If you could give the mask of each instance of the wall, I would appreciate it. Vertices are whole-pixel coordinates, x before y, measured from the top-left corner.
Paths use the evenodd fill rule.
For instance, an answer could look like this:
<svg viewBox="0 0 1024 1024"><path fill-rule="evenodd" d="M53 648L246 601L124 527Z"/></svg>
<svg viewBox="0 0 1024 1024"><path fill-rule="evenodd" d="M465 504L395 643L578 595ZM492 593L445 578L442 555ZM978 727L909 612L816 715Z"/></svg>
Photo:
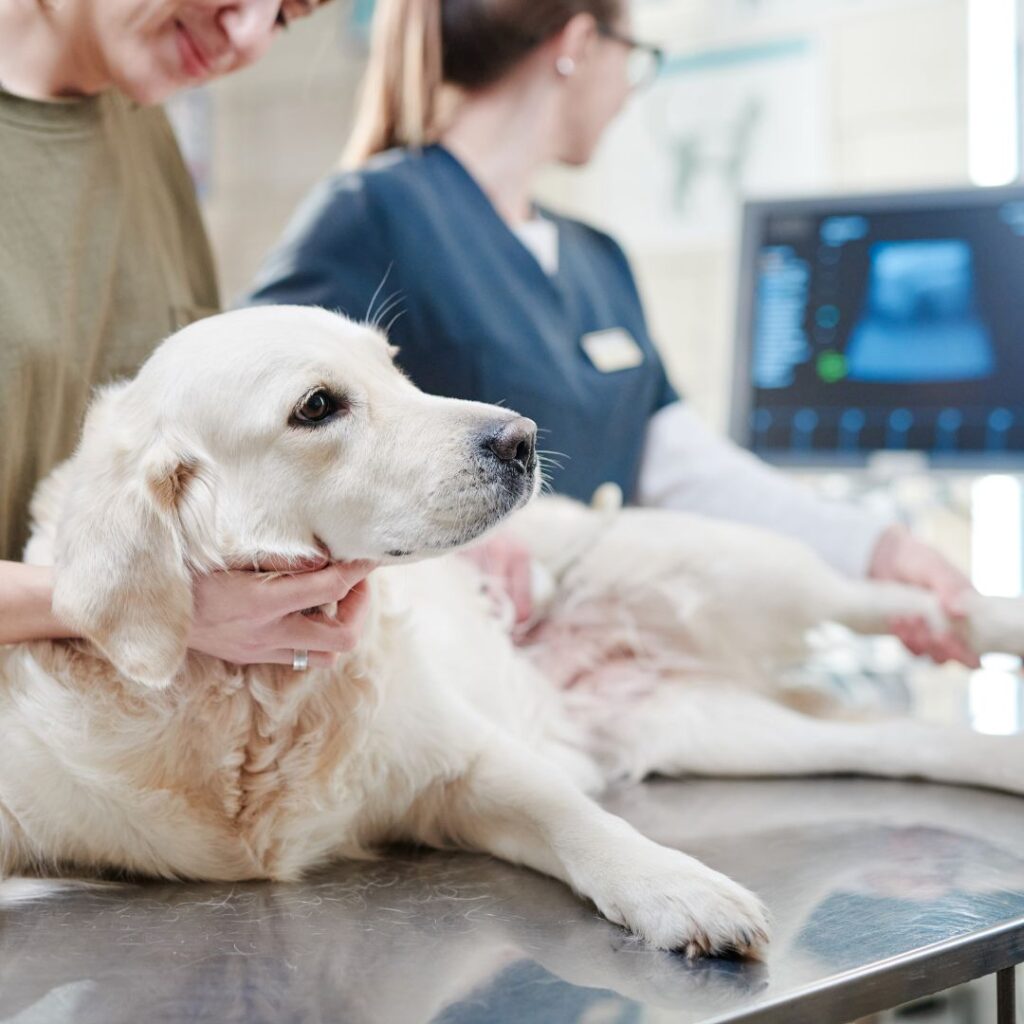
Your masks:
<svg viewBox="0 0 1024 1024"><path fill-rule="evenodd" d="M210 86L213 149L212 176L205 212L218 264L224 302L230 302L250 281L264 254L277 238L301 197L337 163L350 126L351 112L363 67L364 47L351 33L349 3L336 0L323 10L292 25L260 63Z"/></svg>

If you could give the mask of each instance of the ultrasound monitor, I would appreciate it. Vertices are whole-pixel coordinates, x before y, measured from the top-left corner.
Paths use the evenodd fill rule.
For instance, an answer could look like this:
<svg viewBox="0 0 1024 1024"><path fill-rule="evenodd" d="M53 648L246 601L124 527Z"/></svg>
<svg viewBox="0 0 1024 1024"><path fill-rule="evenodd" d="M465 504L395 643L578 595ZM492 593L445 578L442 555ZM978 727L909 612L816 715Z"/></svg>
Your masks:
<svg viewBox="0 0 1024 1024"><path fill-rule="evenodd" d="M934 466L1024 469L1024 186L997 189L749 203L745 209L731 434L737 441L772 462L809 466L856 466L880 452L918 452Z"/></svg>

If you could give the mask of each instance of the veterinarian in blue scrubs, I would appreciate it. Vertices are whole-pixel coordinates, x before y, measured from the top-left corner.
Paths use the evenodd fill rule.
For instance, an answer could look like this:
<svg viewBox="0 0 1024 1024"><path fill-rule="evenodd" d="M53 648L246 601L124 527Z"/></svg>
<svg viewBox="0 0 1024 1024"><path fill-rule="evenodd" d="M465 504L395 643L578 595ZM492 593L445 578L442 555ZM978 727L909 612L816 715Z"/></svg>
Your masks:
<svg viewBox="0 0 1024 1024"><path fill-rule="evenodd" d="M162 338L219 305L213 263L191 181L158 102L172 93L245 66L261 56L290 20L310 13L318 0L236 0L198 4L190 0L32 0L0 4L0 369L0 627L0 644L67 637L74 632L52 613L52 568L19 561L29 532L29 502L36 484L72 452L93 389L134 373ZM267 604L268 586L250 572L215 572L196 580L190 648L238 663L326 664L351 645L365 602L361 587L352 588L368 567L333 566L275 582L275 599ZM322 627L302 615L302 609L341 599L345 624Z"/></svg>
<svg viewBox="0 0 1024 1024"><path fill-rule="evenodd" d="M935 589L951 607L969 582L940 555L897 526L884 523L851 506L827 501L707 430L673 390L649 333L634 279L623 251L609 235L534 204L530 192L534 175L548 163L584 164L631 91L655 74L660 54L632 37L625 0L513 0L499 5L483 0L379 0L370 62L345 169L319 185L305 202L253 285L252 302L316 304L382 323L400 350L398 361L420 387L434 393L509 405L539 422L553 489L586 501L606 481L617 484L629 501L746 521L800 537L843 572L912 582ZM910 648L939 658L974 656L951 637L935 637L919 622L893 624Z"/></svg>

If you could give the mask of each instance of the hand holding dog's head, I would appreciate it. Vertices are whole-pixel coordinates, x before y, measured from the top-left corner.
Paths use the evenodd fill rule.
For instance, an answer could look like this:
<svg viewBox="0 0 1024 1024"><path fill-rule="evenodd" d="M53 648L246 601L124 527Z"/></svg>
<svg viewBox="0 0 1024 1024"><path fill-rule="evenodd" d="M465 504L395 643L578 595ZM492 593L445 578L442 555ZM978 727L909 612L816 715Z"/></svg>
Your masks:
<svg viewBox="0 0 1024 1024"><path fill-rule="evenodd" d="M538 485L533 424L504 409L424 395L396 369L384 338L377 332L321 310L296 307L265 307L228 313L199 322L174 335L155 352L134 381L105 390L96 398L71 467L71 485L57 537L54 608L60 616L96 643L126 676L154 686L171 681L184 657L192 609L191 574L234 565L253 566L264 554L302 558L326 547L333 559L383 562L438 553L470 541L529 499Z"/></svg>

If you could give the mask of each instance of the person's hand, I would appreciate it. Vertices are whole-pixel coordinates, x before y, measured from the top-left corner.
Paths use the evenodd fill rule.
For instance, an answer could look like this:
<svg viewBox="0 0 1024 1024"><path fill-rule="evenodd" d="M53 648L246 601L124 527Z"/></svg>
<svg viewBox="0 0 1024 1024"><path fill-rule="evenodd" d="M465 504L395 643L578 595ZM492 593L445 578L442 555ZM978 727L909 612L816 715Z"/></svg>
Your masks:
<svg viewBox="0 0 1024 1024"><path fill-rule="evenodd" d="M946 615L955 622L963 620L962 597L971 587L970 581L935 549L917 539L906 529L899 525L888 528L880 537L873 554L869 572L871 578L915 585L932 591L938 598ZM928 655L938 663L955 660L973 668L980 664L978 656L961 637L952 632L936 635L920 617L893 619L890 624L891 630L914 655Z"/></svg>
<svg viewBox="0 0 1024 1024"><path fill-rule="evenodd" d="M295 650L308 651L309 667L331 667L341 654L353 650L360 637L368 606L368 593L365 578L375 566L369 562L336 563L310 562L287 567L288 574L267 577L256 572L232 570L214 573L197 579L194 588L194 616L188 647L236 664L292 664ZM334 617L312 610L337 603ZM284 565L260 564L260 570L285 569Z"/></svg>
<svg viewBox="0 0 1024 1024"><path fill-rule="evenodd" d="M487 579L495 584L511 604L514 612L514 625L521 625L529 620L533 614L531 556L527 546L512 536L498 533L464 550L460 553L475 563Z"/></svg>

